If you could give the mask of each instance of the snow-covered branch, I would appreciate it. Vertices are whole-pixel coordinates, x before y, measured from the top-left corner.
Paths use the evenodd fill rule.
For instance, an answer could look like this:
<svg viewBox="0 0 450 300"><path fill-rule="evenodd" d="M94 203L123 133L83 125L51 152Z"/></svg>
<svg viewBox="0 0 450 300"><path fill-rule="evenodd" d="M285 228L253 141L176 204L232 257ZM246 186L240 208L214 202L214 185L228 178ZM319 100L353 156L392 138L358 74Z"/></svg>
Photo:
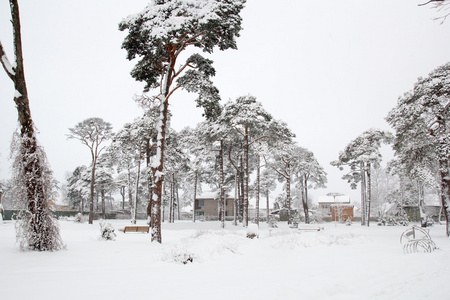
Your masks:
<svg viewBox="0 0 450 300"><path fill-rule="evenodd" d="M2 45L1 40L0 43L0 61L5 71L10 79L14 81L15 73L13 65L10 62L6 54Z"/></svg>

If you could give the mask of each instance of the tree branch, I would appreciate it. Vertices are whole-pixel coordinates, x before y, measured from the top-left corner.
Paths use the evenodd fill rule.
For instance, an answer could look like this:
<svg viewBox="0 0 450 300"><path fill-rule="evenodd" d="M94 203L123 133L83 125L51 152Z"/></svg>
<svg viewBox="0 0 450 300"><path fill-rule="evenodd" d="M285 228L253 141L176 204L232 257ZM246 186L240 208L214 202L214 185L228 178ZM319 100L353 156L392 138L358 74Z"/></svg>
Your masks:
<svg viewBox="0 0 450 300"><path fill-rule="evenodd" d="M428 3L437 2L444 2L444 0L429 0L428 2L420 4L417 5L420 6L424 6L430 4Z"/></svg>
<svg viewBox="0 0 450 300"><path fill-rule="evenodd" d="M0 43L0 61L6 73L10 79L14 82L15 80L15 73L14 69L9 61L2 45L1 40Z"/></svg>

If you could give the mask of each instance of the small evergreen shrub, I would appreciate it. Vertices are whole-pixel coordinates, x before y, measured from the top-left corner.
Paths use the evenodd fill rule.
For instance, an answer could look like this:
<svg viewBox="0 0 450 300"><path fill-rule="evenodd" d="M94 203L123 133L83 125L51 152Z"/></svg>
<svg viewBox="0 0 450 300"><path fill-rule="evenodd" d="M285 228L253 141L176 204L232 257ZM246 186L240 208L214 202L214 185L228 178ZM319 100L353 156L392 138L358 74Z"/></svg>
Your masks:
<svg viewBox="0 0 450 300"><path fill-rule="evenodd" d="M106 223L102 220L101 219L100 224L101 238L107 240L115 240L116 235L114 231L116 231L110 223Z"/></svg>
<svg viewBox="0 0 450 300"><path fill-rule="evenodd" d="M271 228L278 228L277 223L278 222L275 216L271 215L269 215L268 222L268 226Z"/></svg>
<svg viewBox="0 0 450 300"><path fill-rule="evenodd" d="M74 219L75 222L78 223L84 223L88 220L87 219L82 213L77 213Z"/></svg>

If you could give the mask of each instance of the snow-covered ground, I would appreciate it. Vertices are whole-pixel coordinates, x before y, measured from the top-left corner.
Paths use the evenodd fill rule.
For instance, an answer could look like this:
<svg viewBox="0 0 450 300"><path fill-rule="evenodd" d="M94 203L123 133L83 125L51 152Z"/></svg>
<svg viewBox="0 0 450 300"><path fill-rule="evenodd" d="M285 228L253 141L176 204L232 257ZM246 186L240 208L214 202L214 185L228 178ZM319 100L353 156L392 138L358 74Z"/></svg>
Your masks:
<svg viewBox="0 0 450 300"><path fill-rule="evenodd" d="M325 230L317 232L307 232L290 229L284 224L279 224L281 228L268 230L266 223L261 225L258 239L246 239L246 230L228 223L225 230L220 229L220 222L180 222L163 225L163 244L151 243L149 233L122 233L117 230L130 223L126 220L110 221L118 234L115 241L100 240L100 227L98 221L92 225L75 223L71 221L60 221L62 237L67 245L67 250L55 252L20 252L15 241L14 222L8 221L0 222L0 299L218 299L427 299L449 299L450 289L448 282L450 275L450 238L446 238L443 224L432 227L429 232L439 249L431 253L404 254L399 239L406 227L362 227L356 224L348 226L331 223L319 225ZM190 257L193 261L186 264L180 263Z"/></svg>

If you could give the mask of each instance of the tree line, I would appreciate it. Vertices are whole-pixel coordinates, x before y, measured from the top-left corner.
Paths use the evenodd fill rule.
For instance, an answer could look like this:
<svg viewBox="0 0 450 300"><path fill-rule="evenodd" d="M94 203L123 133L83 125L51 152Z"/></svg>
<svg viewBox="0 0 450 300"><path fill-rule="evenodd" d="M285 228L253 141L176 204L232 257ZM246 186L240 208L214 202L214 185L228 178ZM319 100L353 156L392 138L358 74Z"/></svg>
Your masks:
<svg viewBox="0 0 450 300"><path fill-rule="evenodd" d="M256 212L255 223L259 222L259 210L260 194L266 195L267 202L270 191L276 187L276 180L285 183L285 198L281 204L290 214L292 206L291 185L296 187L301 193L305 219L309 224L308 200L308 188L324 187L326 180L326 173L311 151L296 144L293 133L284 122L273 118L253 96L247 95L228 102L221 106L221 114L212 119L206 119L194 128L185 128L178 132L169 127L166 132L164 172L162 209L169 209L169 221L173 221L182 204L190 204L195 207L194 199L202 191L202 187L207 185L217 192L223 227L225 219L224 210L225 199L234 191L236 192L236 220L247 226L249 221L249 198L252 193L256 200ZM72 206L84 211L88 203L90 215L93 215L94 198L100 198L103 217L106 212L106 195L119 191L122 196L122 208L129 207L132 221L136 221L137 211L146 211L152 223L152 201L155 187L155 178L151 170L152 163L159 158L156 151L157 139L157 125L159 106L148 103L142 107L149 107L142 116L125 125L115 133L111 133L111 124L99 118L89 118L70 128L68 137L78 139L90 149L92 160L90 167L80 166L76 168L68 179L67 194ZM96 142L111 139L109 147L101 147ZM140 103L149 101L145 95L135 99ZM250 174L255 176L254 184L250 184ZM178 193L180 189L182 193L181 202Z"/></svg>

